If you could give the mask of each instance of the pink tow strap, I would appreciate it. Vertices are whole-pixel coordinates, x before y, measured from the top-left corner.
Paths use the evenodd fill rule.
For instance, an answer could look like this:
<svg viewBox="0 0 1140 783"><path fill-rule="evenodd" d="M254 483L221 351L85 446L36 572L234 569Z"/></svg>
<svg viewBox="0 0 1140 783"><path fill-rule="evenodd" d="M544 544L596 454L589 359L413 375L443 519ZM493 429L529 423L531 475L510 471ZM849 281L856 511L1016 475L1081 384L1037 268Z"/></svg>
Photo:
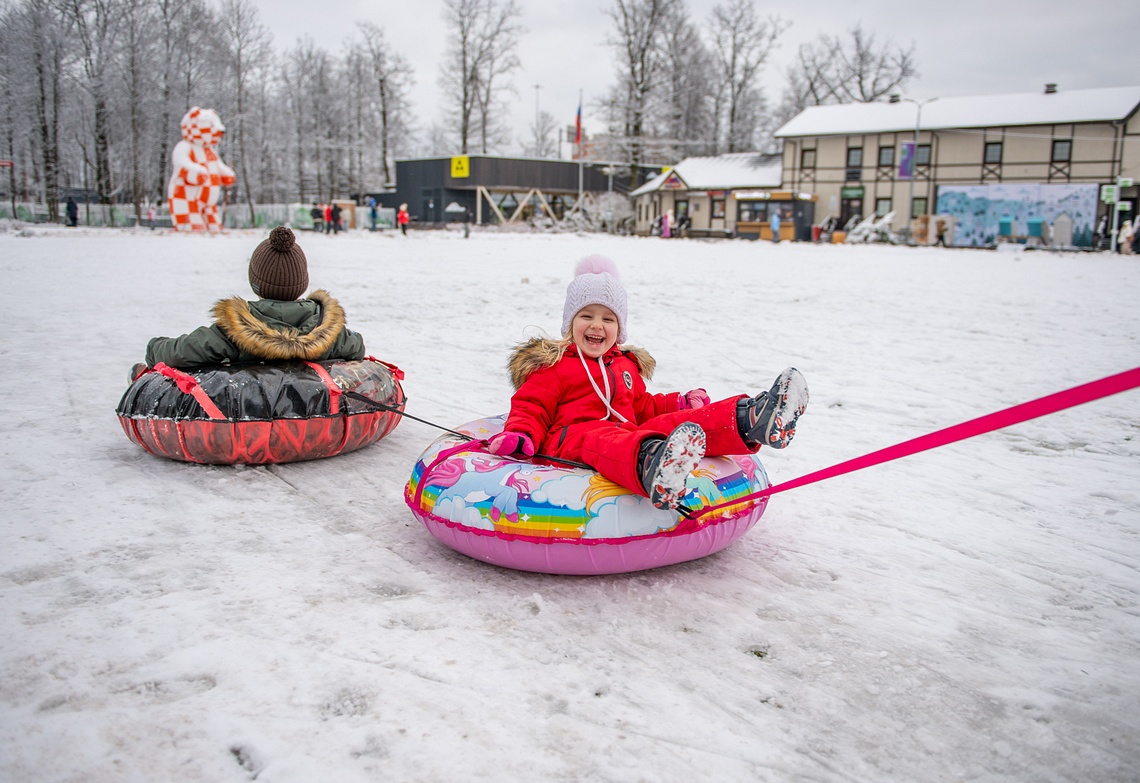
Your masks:
<svg viewBox="0 0 1140 783"><path fill-rule="evenodd" d="M154 366L153 370L173 380L181 391L194 397L209 418L216 420L226 420L225 416L215 402L210 398L194 376L171 367L160 361Z"/></svg>
<svg viewBox="0 0 1140 783"><path fill-rule="evenodd" d="M739 505L743 501L757 500L779 493L929 450L1007 427L1136 388L1140 385L1140 367L1024 403L891 446L773 486L728 503L724 503L693 511L692 518L701 518L722 508Z"/></svg>

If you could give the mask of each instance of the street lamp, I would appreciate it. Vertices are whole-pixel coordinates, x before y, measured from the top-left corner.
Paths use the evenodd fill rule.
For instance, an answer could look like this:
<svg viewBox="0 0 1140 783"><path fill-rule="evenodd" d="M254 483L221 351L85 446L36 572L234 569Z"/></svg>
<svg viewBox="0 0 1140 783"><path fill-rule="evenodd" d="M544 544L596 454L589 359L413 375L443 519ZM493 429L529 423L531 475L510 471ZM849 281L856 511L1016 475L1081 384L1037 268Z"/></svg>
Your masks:
<svg viewBox="0 0 1140 783"><path fill-rule="evenodd" d="M939 99L937 97L921 100L900 97L896 99L916 105L916 117L914 135L914 159L910 179L908 210L911 214L908 223L908 244L915 245L912 225L915 218L913 213L914 187L917 171L917 156L922 107ZM928 191L928 200L930 195Z"/></svg>
<svg viewBox="0 0 1140 783"><path fill-rule="evenodd" d="M542 86L536 83L534 86L536 96L535 103L535 124L534 128L535 150L534 157L541 157L540 152L540 140L539 142L540 126L539 93Z"/></svg>

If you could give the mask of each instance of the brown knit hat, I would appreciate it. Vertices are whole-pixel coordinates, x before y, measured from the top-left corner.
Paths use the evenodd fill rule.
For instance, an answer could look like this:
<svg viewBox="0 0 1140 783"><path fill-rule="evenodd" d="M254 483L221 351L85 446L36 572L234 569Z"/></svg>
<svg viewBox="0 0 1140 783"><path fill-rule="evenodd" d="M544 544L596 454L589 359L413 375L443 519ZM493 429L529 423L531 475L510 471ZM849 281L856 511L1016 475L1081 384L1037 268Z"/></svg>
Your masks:
<svg viewBox="0 0 1140 783"><path fill-rule="evenodd" d="M271 231L269 237L257 246L251 256L248 275L251 288L259 297L286 301L298 299L309 286L306 255L297 244L293 233L287 226L278 226Z"/></svg>

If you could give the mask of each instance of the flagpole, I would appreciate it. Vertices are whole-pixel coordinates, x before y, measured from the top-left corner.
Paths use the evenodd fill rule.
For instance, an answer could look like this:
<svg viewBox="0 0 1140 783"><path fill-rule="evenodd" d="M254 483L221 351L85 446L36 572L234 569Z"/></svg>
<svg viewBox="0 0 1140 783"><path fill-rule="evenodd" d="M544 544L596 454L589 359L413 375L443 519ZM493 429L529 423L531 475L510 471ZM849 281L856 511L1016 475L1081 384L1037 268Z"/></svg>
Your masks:
<svg viewBox="0 0 1140 783"><path fill-rule="evenodd" d="M580 87L579 105L578 109L576 135L577 139L579 171L578 196L578 207L580 210L583 196L583 171L582 148L583 135L581 124L581 115L583 91Z"/></svg>

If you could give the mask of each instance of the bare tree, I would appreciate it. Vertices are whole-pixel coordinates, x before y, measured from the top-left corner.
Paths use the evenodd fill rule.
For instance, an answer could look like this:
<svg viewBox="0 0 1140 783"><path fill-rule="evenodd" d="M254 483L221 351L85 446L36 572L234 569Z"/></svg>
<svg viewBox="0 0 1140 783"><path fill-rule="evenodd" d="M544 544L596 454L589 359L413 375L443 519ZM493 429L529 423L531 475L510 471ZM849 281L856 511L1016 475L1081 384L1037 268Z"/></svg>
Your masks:
<svg viewBox="0 0 1140 783"><path fill-rule="evenodd" d="M52 220L58 220L60 165L60 129L66 42L68 37L67 18L48 0L29 0L21 10L13 15L11 28L5 27L5 72L9 74L7 96L7 103L15 99L15 88L21 80L16 76L22 69L16 58L21 56L16 47L21 47L33 83L32 102L39 148L44 197ZM10 157L15 158L15 134L9 131ZM15 172L10 170L10 186L14 194L16 189ZM13 196L13 216L15 211Z"/></svg>
<svg viewBox="0 0 1140 783"><path fill-rule="evenodd" d="M872 102L893 92L917 74L914 58L914 46L907 50L893 47L888 39L881 48L875 48L875 35L864 32L860 24L849 31L850 39L847 45L839 47L839 61L841 78L838 89L848 102Z"/></svg>
<svg viewBox="0 0 1140 783"><path fill-rule="evenodd" d="M0 94L8 96L8 100L0 102L0 127L3 133L4 148L0 156L13 164L16 158L17 117L19 110L17 103L17 76L19 59L17 55L17 14L5 6L0 6ZM16 187L15 166L10 164L7 168L8 190L12 217L16 217Z"/></svg>
<svg viewBox="0 0 1140 783"><path fill-rule="evenodd" d="M157 31L153 5L147 0L124 0L122 45L119 49L119 65L126 93L126 111L129 122L129 148L131 192L138 226L142 221L142 200L146 189L143 179L143 159L150 147L146 134L147 118L153 116L155 90L151 85L151 77L158 66L153 45Z"/></svg>
<svg viewBox="0 0 1140 783"><path fill-rule="evenodd" d="M557 153L557 142L555 136L559 123L553 115L545 111L540 111L535 122L530 123L530 142L524 142L524 155L542 158L555 157Z"/></svg>
<svg viewBox="0 0 1140 783"><path fill-rule="evenodd" d="M714 98L708 88L717 78L712 68L712 60L696 26L690 20L686 6L678 1L669 13L661 39L662 75L659 81L659 98L655 112L659 119L659 131L671 147L664 152L669 158L678 159L693 154L702 154L714 151L717 125Z"/></svg>
<svg viewBox="0 0 1140 783"><path fill-rule="evenodd" d="M83 85L92 102L94 160L96 188L100 202L106 206L112 203L113 189L110 154L111 140L111 96L110 72L118 36L121 32L122 12L121 3L116 0L68 0L66 8L79 41L84 76Z"/></svg>
<svg viewBox="0 0 1140 783"><path fill-rule="evenodd" d="M481 151L486 154L491 148L509 139L509 130L503 122L498 121L497 97L502 91L511 89L510 85L504 81L506 76L521 65L517 56L518 38L523 29L517 20L522 15L514 0L508 0L502 5L496 4L495 0L487 0L484 19L479 32L476 75L478 83L476 106Z"/></svg>
<svg viewBox="0 0 1140 783"><path fill-rule="evenodd" d="M296 168L296 197L303 203L308 200L306 162L309 158L313 112L309 109L313 102L308 75L313 71L313 64L317 56L312 39L305 39L298 42L285 56L281 71L283 97L292 125L288 141Z"/></svg>
<svg viewBox="0 0 1140 783"><path fill-rule="evenodd" d="M171 147L178 137L178 118L193 105L217 109L229 127L225 156L238 172L240 199L249 205L248 220L260 220L254 202L292 198L344 196L392 180L392 159L411 146L408 91L413 79L410 67L378 37L371 51L356 43L335 58L311 45L298 47L276 68L268 35L258 20L251 0L0 0L0 157L17 162L0 178L0 190L16 209L19 200L44 200L55 217L63 187L89 187L108 206L132 193L137 217L144 208L139 200L165 190ZM480 127L473 114L472 133ZM368 155L378 145L382 155Z"/></svg>
<svg viewBox="0 0 1140 783"><path fill-rule="evenodd" d="M836 103L871 102L900 89L917 75L914 46L908 49L896 47L889 39L877 48L874 34L865 33L860 24L848 31L849 39L821 34L815 42L800 46L796 61L787 71L787 85L778 115L785 122L809 106Z"/></svg>
<svg viewBox="0 0 1140 783"><path fill-rule="evenodd" d="M336 195L336 154L333 148L337 113L334 99L335 67L333 59L323 50L317 50L313 63L313 68L308 75L308 86L311 92L312 102L310 107L313 117L312 130L313 152L316 174L316 191L321 200L329 200Z"/></svg>
<svg viewBox="0 0 1140 783"><path fill-rule="evenodd" d="M177 110L174 101L174 92L177 80L175 70L183 58L182 50L185 45L182 21L185 16L192 13L193 9L183 0L155 0L156 28L160 61L158 65L158 92L159 110L157 114L157 159L152 186L158 194L163 194L166 186L166 165L170 154L174 114Z"/></svg>
<svg viewBox="0 0 1140 783"><path fill-rule="evenodd" d="M383 176L383 184L391 183L393 179L391 166L393 162L393 136L405 134L410 130L407 120L410 115L409 93L414 82L412 68L401 55L389 49L382 29L368 21L357 24L364 38L364 46L371 61L371 76L376 88L379 113L379 137Z"/></svg>
<svg viewBox="0 0 1140 783"><path fill-rule="evenodd" d="M608 42L617 52L618 66L618 81L605 105L612 129L624 139L626 160L633 166L639 166L644 158L644 141L650 129L651 96L659 78L662 65L660 38L676 0L614 0L614 4L608 12L615 25Z"/></svg>
<svg viewBox="0 0 1140 783"><path fill-rule="evenodd" d="M779 37L788 25L777 16L771 16L766 20L759 19L753 0L730 0L728 4L715 6L711 14L710 23L714 52L719 72L718 84L723 91L723 110L725 118L725 140L728 153L752 148L760 112L763 107L763 93L758 83L758 77L762 67L768 59Z"/></svg>
<svg viewBox="0 0 1140 783"><path fill-rule="evenodd" d="M226 66L236 91L236 131L239 153L239 166L242 180L241 187L247 201L251 224L256 221L253 185L251 178L248 132L249 123L247 116L249 93L255 78L270 65L272 58L271 40L267 29L260 23L256 7L251 0L222 0L218 20L220 27L222 51Z"/></svg>
<svg viewBox="0 0 1140 783"><path fill-rule="evenodd" d="M496 98L499 92L509 88L502 79L519 65L515 51L521 28L517 21L521 13L514 0L507 0L502 6L495 0L444 0L446 20L451 30L447 54L440 68L439 84L454 106L448 112L457 133L461 153L468 153L474 132L478 132L482 151L486 152L498 134L494 115Z"/></svg>
<svg viewBox="0 0 1140 783"><path fill-rule="evenodd" d="M461 153L467 154L472 122L478 97L478 36L479 16L484 0L444 0L445 16L451 31L447 53L440 67L439 83L445 95L453 103L448 115L453 117Z"/></svg>

